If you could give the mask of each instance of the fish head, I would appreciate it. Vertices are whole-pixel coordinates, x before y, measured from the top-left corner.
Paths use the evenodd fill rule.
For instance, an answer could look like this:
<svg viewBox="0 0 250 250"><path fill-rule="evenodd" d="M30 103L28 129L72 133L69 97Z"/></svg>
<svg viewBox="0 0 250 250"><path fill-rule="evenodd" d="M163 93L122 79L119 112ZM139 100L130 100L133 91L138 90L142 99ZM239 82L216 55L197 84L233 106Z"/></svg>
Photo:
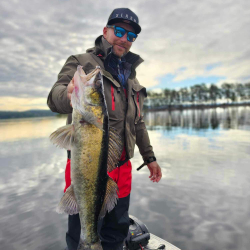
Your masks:
<svg viewBox="0 0 250 250"><path fill-rule="evenodd" d="M86 76L90 79L85 83L85 102L86 102L91 105L102 105L103 101L103 82L100 68L97 67L96 69Z"/></svg>
<svg viewBox="0 0 250 250"><path fill-rule="evenodd" d="M74 99L75 101L72 102L73 108L76 108L80 106L82 107L87 105L98 106L102 105L104 101L104 94L103 81L100 67L98 66L91 72L90 73L86 75L83 69L82 70L82 66L78 66L77 70L74 77L74 89L73 93ZM76 103L76 107L74 107L75 102Z"/></svg>

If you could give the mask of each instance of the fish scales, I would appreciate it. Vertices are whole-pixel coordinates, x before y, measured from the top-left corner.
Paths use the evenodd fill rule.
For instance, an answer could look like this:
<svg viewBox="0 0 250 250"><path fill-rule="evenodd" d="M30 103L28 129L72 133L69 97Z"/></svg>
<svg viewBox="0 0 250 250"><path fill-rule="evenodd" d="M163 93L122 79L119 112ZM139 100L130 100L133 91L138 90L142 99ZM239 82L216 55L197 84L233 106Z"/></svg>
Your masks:
<svg viewBox="0 0 250 250"><path fill-rule="evenodd" d="M82 212L81 219L81 224L82 232L87 240L91 242L96 242L98 239L97 231L98 213L93 213L93 211L101 210L102 201L102 197L105 193L101 191L106 189L106 180L100 183L99 179L101 163L102 149L103 145L102 141L104 132L92 125L86 123L79 126L75 135L75 143L71 150L72 156L71 166L72 170L72 182L74 186L74 190L77 200L81 200L82 202L78 204ZM94 111L103 122L102 112L102 108L96 107ZM73 114L73 123L77 123L77 121L81 120L81 116Z"/></svg>
<svg viewBox="0 0 250 250"><path fill-rule="evenodd" d="M58 206L58 211L73 214L79 213L81 225L81 235L78 250L93 249L98 250L102 249L97 230L98 220L104 217L107 211L111 211L116 204L118 188L116 184L107 174L107 163L109 157L111 164L109 162L109 171L115 169L122 152L122 144L121 139L113 128L109 128L107 107L105 102L104 89L101 73L99 68L97 68L86 76L80 65L78 67L74 77L75 87L72 96L73 113L72 115L73 121L72 126L68 125L55 131L50 137L52 142L60 146L71 150L71 185L67 190Z"/></svg>

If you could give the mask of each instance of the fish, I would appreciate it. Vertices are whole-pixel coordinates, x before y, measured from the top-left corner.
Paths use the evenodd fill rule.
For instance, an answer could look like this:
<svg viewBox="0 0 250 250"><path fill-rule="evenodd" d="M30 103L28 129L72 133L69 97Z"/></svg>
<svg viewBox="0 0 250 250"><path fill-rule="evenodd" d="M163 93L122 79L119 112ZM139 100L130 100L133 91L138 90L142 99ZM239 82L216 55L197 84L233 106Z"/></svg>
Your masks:
<svg viewBox="0 0 250 250"><path fill-rule="evenodd" d="M114 128L109 126L109 117L104 92L103 75L102 70L98 66L87 75L80 64L74 75L74 89L72 93L71 100L73 109L72 116L72 124L67 125L60 128L50 135L50 139L52 143L62 148L71 150L71 186L68 187L57 208L57 212L62 213L64 212L71 215L79 213L81 227L80 242L79 240L78 250L83 250L90 249L99 250L103 249L98 234L98 221L104 218L105 214L111 211L117 203L119 190L117 185L112 178L108 176L107 171L111 172L116 168L122 152L123 146L122 139Z"/></svg>

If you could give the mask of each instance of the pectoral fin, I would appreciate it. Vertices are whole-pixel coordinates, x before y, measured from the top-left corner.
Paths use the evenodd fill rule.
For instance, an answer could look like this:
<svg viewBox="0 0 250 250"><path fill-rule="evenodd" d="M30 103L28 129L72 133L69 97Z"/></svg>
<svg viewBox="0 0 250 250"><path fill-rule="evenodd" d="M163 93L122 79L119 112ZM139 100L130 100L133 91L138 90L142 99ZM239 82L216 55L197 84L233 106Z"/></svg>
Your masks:
<svg viewBox="0 0 250 250"><path fill-rule="evenodd" d="M61 127L61 128L58 129L50 135L50 139L52 142L54 144L62 148L64 148L70 150L71 148L71 146L74 140L74 125L72 124Z"/></svg>
<svg viewBox="0 0 250 250"><path fill-rule="evenodd" d="M71 185L66 191L62 198L61 199L60 203L59 203L56 211L59 213L63 213L64 212L70 215L76 214L79 213L79 210L75 196L73 186Z"/></svg>
<svg viewBox="0 0 250 250"><path fill-rule="evenodd" d="M103 124L101 120L96 117L93 113L87 111L83 111L81 112L80 112L82 116L83 121L84 121L95 126L101 130L103 130Z"/></svg>
<svg viewBox="0 0 250 250"><path fill-rule="evenodd" d="M120 136L117 132L113 127L110 127L109 130L109 142L108 157L108 161L107 168L109 172L110 172L116 168L121 156L123 148L122 140Z"/></svg>
<svg viewBox="0 0 250 250"><path fill-rule="evenodd" d="M110 212L115 206L117 204L118 194L118 187L114 180L110 177L108 175L108 179L106 192L104 200L102 207L102 208L99 215L99 219L101 219L105 216L106 212Z"/></svg>

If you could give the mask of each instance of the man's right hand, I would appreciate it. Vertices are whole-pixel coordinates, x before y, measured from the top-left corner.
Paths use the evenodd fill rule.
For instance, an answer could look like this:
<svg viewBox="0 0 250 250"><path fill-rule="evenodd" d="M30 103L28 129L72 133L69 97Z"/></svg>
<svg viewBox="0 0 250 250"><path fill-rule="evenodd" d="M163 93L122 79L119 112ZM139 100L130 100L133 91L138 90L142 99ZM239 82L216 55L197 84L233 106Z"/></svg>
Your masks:
<svg viewBox="0 0 250 250"><path fill-rule="evenodd" d="M74 89L74 78L72 78L72 79L68 85L67 88L67 96L70 101L70 104L72 107L71 96Z"/></svg>

